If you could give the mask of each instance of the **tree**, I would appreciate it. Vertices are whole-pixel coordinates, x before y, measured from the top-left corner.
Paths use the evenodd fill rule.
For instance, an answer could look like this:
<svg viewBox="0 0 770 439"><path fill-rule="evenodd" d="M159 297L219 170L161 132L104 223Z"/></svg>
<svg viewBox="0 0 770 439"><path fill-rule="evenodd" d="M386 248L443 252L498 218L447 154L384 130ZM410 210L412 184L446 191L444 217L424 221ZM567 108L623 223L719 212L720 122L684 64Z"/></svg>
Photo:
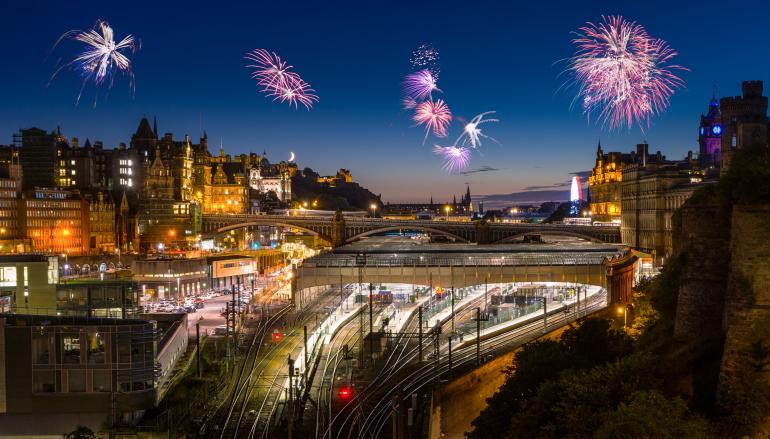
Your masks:
<svg viewBox="0 0 770 439"><path fill-rule="evenodd" d="M475 429L469 434L469 438L486 439L504 437L511 424L511 414L520 411L520 404L535 392L542 382L550 378L555 378L562 371L574 365L574 359L573 354L565 350L558 341L551 340L542 340L524 345L514 356L513 364L505 371L510 376L500 389L491 397L487 399L487 406L471 424Z"/></svg>
<svg viewBox="0 0 770 439"><path fill-rule="evenodd" d="M612 362L596 366L590 369L574 370L562 373L559 379L543 383L535 394L522 406L523 410L517 413L512 413L511 426L507 437L591 438L608 418L610 413L621 403L628 402L635 391L653 388L657 383L654 377L654 361L651 356L642 354L633 354Z"/></svg>
<svg viewBox="0 0 770 439"><path fill-rule="evenodd" d="M637 391L631 395L630 403L620 403L616 409L608 414L607 419L597 431L595 437L599 439L638 439L655 438L664 439L687 438L709 438L707 422L699 416L692 414L684 402L679 398L668 399L663 394L656 390Z"/></svg>
<svg viewBox="0 0 770 439"><path fill-rule="evenodd" d="M97 435L89 428L84 426L78 425L75 430L65 435L67 439L97 439Z"/></svg>
<svg viewBox="0 0 770 439"><path fill-rule="evenodd" d="M550 397L558 394L557 389L549 385L556 383L562 373L575 369L584 369L613 360L632 351L630 338L621 333L611 329L609 322L603 319L587 319L582 325L567 330L558 341L552 340L539 340L523 346L514 356L513 364L505 371L509 376L501 388L491 397L487 399L488 405L472 423L474 430L469 434L470 438L488 439L494 437L504 437L511 427L512 417L516 418L522 412L530 410L530 417L520 422L535 422L541 413L548 410ZM531 399L536 393L541 397L540 404L532 405ZM531 426L537 431L537 425Z"/></svg>

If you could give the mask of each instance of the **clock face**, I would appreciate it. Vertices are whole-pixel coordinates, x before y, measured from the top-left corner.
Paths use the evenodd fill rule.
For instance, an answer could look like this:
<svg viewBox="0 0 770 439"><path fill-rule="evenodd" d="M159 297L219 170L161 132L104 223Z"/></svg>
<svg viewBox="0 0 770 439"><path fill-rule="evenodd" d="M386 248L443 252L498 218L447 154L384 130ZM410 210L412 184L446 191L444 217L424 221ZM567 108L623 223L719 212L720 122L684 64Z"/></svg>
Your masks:
<svg viewBox="0 0 770 439"><path fill-rule="evenodd" d="M714 125L712 128L712 132L714 135L718 135L721 134L722 130L722 127L719 125Z"/></svg>

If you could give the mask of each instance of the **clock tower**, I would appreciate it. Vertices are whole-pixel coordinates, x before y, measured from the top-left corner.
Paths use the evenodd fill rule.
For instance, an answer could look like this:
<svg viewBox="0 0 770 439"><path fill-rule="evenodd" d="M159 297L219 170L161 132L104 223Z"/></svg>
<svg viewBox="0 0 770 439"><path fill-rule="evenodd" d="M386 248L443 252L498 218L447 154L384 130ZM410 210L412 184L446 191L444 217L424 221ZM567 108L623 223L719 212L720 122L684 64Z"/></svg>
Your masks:
<svg viewBox="0 0 770 439"><path fill-rule="evenodd" d="M699 160L702 167L707 168L712 166L718 167L721 161L721 151L722 121L719 103L714 96L709 102L708 113L705 115L701 114L698 140L700 148L699 155Z"/></svg>

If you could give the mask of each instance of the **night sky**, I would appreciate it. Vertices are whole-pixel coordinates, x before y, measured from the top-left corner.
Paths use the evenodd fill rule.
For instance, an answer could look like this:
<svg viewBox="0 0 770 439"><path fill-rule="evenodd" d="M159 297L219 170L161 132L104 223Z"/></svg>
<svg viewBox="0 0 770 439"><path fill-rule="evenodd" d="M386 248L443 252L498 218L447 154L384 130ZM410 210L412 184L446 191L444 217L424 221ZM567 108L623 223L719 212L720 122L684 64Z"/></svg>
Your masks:
<svg viewBox="0 0 770 439"><path fill-rule="evenodd" d="M600 138L605 150L629 151L644 138L670 158L682 158L688 150L697 151L698 116L705 110L715 84L719 96L739 94L742 79L768 79L770 35L767 19L770 7L766 2L722 2L614 1L470 2L283 2L178 2L60 2L12 1L4 4L0 32L0 144L10 143L14 132L34 125L49 130L59 125L64 135L103 141L108 148L129 140L143 114L157 115L159 130L181 140L186 132L197 140L202 122L214 154L221 142L228 153L266 150L273 161L287 158L290 150L296 151L298 164L329 175L341 167L350 168L355 179L388 201L445 200L464 191L466 181L475 194L501 194L563 184L573 172L589 170ZM645 26L652 36L665 39L679 54L675 61L691 70L682 74L687 86L673 97L668 112L655 118L644 134L638 128L612 133L588 125L579 108L570 109L572 94L556 91L565 79L559 76L573 50L570 33L587 21L598 21L601 14L620 14ZM423 132L400 107L402 76L410 71L410 53L422 42L432 43L441 53L439 85L454 114L468 118L485 110L497 110L501 122L484 130L501 144L487 143L471 162L471 169L497 169L465 175L447 176L429 144L422 145ZM133 57L137 88L133 97L126 79L119 78L107 97L101 94L94 109L94 88L87 88L79 105L74 106L80 83L73 72L66 72L47 85L59 58L72 55L74 45L63 46L49 55L52 45L65 30L91 28L98 17L111 23L118 39L130 32L142 39L142 49ZM277 51L317 90L321 101L310 111L272 102L257 92L242 55L255 47ZM461 125L456 124L450 139L454 139Z"/></svg>

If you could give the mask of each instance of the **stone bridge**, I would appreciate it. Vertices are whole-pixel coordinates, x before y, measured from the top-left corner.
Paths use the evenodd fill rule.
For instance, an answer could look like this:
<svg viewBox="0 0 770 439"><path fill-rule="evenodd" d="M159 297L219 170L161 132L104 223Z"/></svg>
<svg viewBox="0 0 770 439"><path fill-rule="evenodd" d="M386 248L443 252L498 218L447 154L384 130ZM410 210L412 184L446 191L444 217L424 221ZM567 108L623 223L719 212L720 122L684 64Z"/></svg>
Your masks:
<svg viewBox="0 0 770 439"><path fill-rule="evenodd" d="M413 231L445 236L456 241L483 244L493 244L509 242L528 234L541 234L571 236L599 243L620 243L620 228L616 226L566 225L557 224L491 223L483 221L465 222L426 220L395 220L346 216L338 212L335 216L292 215L204 215L202 223L203 233L206 238L232 230L252 226L279 226L293 228L311 233L330 243L335 248L364 237L392 231Z"/></svg>

